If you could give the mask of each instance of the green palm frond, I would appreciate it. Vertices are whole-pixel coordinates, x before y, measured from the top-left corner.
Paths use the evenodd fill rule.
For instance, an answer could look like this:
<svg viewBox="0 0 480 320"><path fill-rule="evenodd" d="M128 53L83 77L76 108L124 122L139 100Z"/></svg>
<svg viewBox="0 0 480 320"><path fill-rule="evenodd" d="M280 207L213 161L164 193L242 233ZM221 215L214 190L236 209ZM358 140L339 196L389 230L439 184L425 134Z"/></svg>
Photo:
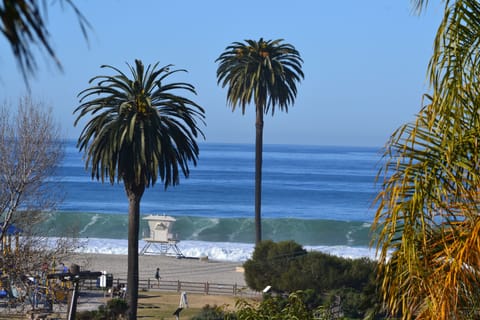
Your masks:
<svg viewBox="0 0 480 320"><path fill-rule="evenodd" d="M469 99L464 92L478 87L479 76L480 42L480 3L476 1L471 0L467 1L454 1L450 6L448 1L444 16L435 39L434 53L429 64L429 73L435 96L435 101L431 105L431 114L447 113L454 114L459 118L465 113L464 109L469 107Z"/></svg>
<svg viewBox="0 0 480 320"><path fill-rule="evenodd" d="M415 123L404 125L392 135L385 153L386 163L379 175L384 177L382 189L376 200L378 207L373 228L377 233L376 241L382 273L382 288L385 301L392 314L399 315L404 319L475 319L480 314L479 297L480 277L480 241L478 236L480 221L478 214L480 202L480 156L479 149L480 127L479 63L480 3L472 0L445 1L445 13L436 35L434 52L429 65L429 74L433 91L428 103L420 112ZM426 6L427 1L416 0L416 9L421 10Z"/></svg>
<svg viewBox="0 0 480 320"><path fill-rule="evenodd" d="M217 83L223 87L228 86L227 100L234 110L239 104L244 114L246 106L253 101L257 108L266 114L271 110L274 115L276 105L283 111L288 112L288 105L294 102L297 92L296 84L305 77L301 68L303 62L298 51L292 45L283 43L283 39L265 41L261 37L258 41L247 40L243 43L234 41L216 60L219 64L217 71Z"/></svg>
<svg viewBox="0 0 480 320"><path fill-rule="evenodd" d="M54 60L58 67L62 67L56 56L49 39L50 35L46 25L47 5L47 1L29 0L4 0L0 2L0 32L7 40L10 45L26 81L28 84L27 77L28 73L33 74L37 67L31 44L37 44L40 49L44 49L49 56ZM58 2L63 6L68 6L75 12L81 29L85 38L87 38L86 28L90 27L88 22L72 0L62 0Z"/></svg>
<svg viewBox="0 0 480 320"><path fill-rule="evenodd" d="M101 66L117 73L111 77L103 75L94 77L89 82L98 84L79 92L80 104L74 112L78 114L75 124L88 115L92 116L82 131L78 141L78 148L86 152L86 167L91 166L92 177L103 181L107 177L113 184L115 179L132 181L139 185L143 184L147 186L154 185L159 177L164 183L165 188L179 183L179 174L189 175L189 161L196 165L199 151L195 138L204 135L198 125L204 123L204 109L190 99L176 94L183 91L195 95L195 89L191 84L180 82L164 83L172 74L183 70L171 70L171 64L160 68L157 63L145 69L141 60L135 60L135 67L128 65L131 73L131 78L117 68L107 65Z"/></svg>
<svg viewBox="0 0 480 320"><path fill-rule="evenodd" d="M480 227L478 216L478 194L480 187L478 141L480 134L480 128L477 121L471 122L478 110L472 107L462 119L457 119L450 115L450 122L437 116L432 123L431 108L428 104L418 116L416 123L404 125L393 135L387 146L385 154L386 162L380 174L384 179L382 183L382 190L377 197L378 207L374 223L374 229L377 233L377 248L383 272L383 293L393 314L401 312L407 320L413 317L429 319L451 319L453 314L460 311L456 307L459 297L464 300L477 294L475 289L480 284L477 278L472 276L471 270L480 270L480 261L476 259L480 248L475 241L471 241L472 230ZM450 294L454 292L462 292L462 296ZM470 246L465 247L467 240L458 239L469 239ZM444 123L451 123L451 127L446 127ZM458 268L452 267L452 260ZM441 283L443 290L437 286ZM457 126L463 127L459 131Z"/></svg>

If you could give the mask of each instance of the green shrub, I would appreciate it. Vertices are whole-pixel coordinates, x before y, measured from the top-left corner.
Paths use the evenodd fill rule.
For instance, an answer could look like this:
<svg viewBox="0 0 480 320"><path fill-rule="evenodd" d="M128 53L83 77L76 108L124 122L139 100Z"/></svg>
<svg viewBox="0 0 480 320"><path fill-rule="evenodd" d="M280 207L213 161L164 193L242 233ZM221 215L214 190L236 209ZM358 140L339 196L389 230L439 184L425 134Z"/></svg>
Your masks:
<svg viewBox="0 0 480 320"><path fill-rule="evenodd" d="M307 252L299 245L292 241L284 241L276 243L270 240L263 241L256 245L255 249L252 255L252 259L247 260L244 264L245 272L245 279L248 286L253 289L259 291L263 290L266 286L270 285L274 291L278 291L282 292L287 291L293 287L290 282L295 280L295 276L288 271L298 269L293 266L298 264L297 259L306 255Z"/></svg>
<svg viewBox="0 0 480 320"><path fill-rule="evenodd" d="M356 259L348 259L319 252L307 252L299 245L292 241L287 241L276 243L269 241L264 241L257 245L251 259L245 262L245 278L248 285L253 289L260 291L270 284L275 294L287 294L301 290L304 305L311 311L321 306L325 312L335 311L348 317L355 318L362 317L367 314L378 314L380 305L376 280L376 262L366 258ZM276 304L280 307L280 301Z"/></svg>
<svg viewBox="0 0 480 320"><path fill-rule="evenodd" d="M114 298L107 302L106 306L103 305L99 306L98 310L77 312L75 319L78 320L113 320L124 319L128 308L128 304L122 299Z"/></svg>
<svg viewBox="0 0 480 320"><path fill-rule="evenodd" d="M223 319L235 320L237 317L233 314L225 311L224 308L216 306L217 305L211 306L207 303L202 309L199 314L198 314L190 319L193 320L225 320Z"/></svg>
<svg viewBox="0 0 480 320"><path fill-rule="evenodd" d="M98 311L83 311L81 312L77 312L76 315L75 319L78 320L95 320L99 319L100 320L100 318L97 318Z"/></svg>
<svg viewBox="0 0 480 320"><path fill-rule="evenodd" d="M289 294L287 297L279 296L266 295L260 304L257 305L245 300L239 300L237 304L237 310L236 314L238 320L265 319L292 319L313 320L316 310L310 310L304 302L304 296L303 292L300 291Z"/></svg>
<svg viewBox="0 0 480 320"><path fill-rule="evenodd" d="M108 301L106 306L107 312L110 315L116 319L125 316L128 309L128 305L126 301L122 299L118 298L115 298Z"/></svg>

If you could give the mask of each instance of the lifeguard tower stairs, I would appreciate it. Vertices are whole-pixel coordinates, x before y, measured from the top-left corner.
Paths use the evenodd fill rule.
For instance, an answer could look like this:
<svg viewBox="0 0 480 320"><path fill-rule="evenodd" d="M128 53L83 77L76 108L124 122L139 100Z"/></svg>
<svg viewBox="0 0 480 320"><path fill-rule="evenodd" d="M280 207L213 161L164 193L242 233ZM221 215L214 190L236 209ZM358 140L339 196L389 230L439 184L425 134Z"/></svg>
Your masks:
<svg viewBox="0 0 480 320"><path fill-rule="evenodd" d="M183 258L184 256L176 244L180 241L172 235L171 231L173 224L176 220L176 219L170 216L162 215L148 215L142 219L147 220L150 233L148 237L142 238L146 243L142 250L140 251L140 255L164 255L175 256L178 258Z"/></svg>

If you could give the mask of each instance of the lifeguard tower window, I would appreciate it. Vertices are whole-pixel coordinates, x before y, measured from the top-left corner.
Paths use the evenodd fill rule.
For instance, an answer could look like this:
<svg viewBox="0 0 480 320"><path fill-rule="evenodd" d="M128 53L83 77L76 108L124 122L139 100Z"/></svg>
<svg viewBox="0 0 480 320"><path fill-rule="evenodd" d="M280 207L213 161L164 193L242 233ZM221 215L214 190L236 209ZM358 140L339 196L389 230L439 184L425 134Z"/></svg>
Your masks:
<svg viewBox="0 0 480 320"><path fill-rule="evenodd" d="M184 257L177 245L179 241L171 232L174 223L176 219L170 216L162 215L149 215L142 219L147 220L149 228L149 236L143 239L146 243L140 254L142 255L147 254L151 254L172 255L178 257Z"/></svg>

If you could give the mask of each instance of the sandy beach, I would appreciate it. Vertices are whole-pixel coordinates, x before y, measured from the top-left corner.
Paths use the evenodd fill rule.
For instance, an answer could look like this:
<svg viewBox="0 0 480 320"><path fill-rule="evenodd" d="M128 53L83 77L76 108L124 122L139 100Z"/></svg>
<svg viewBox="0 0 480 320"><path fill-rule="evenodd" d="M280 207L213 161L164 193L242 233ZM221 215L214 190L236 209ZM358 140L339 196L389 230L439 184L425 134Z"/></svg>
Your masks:
<svg viewBox="0 0 480 320"><path fill-rule="evenodd" d="M178 258L169 256L157 255L141 255L139 258L139 273L140 279L155 279L155 272L158 267L160 270L160 276L162 280L172 281L205 282L225 284L236 284L241 286L245 285L244 275L241 262L237 263L202 259ZM80 265L80 271L104 271L113 274L114 279L126 279L127 275L127 255L99 254L78 254L67 261L62 262L67 266L74 264Z"/></svg>

